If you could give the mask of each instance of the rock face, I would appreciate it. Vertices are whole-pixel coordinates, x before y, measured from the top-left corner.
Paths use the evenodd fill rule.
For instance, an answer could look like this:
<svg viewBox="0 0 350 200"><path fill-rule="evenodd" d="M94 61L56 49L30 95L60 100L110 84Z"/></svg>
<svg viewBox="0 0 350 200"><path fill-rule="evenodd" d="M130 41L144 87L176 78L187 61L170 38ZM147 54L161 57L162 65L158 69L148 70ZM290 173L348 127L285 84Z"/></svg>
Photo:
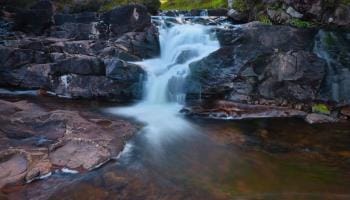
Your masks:
<svg viewBox="0 0 350 200"><path fill-rule="evenodd" d="M25 181L27 182L48 174L59 168L66 168L81 171L90 170L104 163L116 155L122 150L124 142L136 132L137 128L131 124L125 121L116 119L110 120L93 113L68 110L52 109L49 111L35 104L29 103L27 101L11 102L0 100L0 123L1 127L0 136L0 188L6 184L11 183Z"/></svg>
<svg viewBox="0 0 350 200"><path fill-rule="evenodd" d="M325 62L314 54L310 52L312 48L310 45L315 34L313 31L307 31L284 26L268 26L252 23L233 30L218 30L219 41L223 47L202 60L190 64L190 68L191 72L188 78L188 95L189 99L198 98L199 94L203 98L209 100L224 99L247 103L262 99L278 101L288 101L293 102L313 100L316 99L321 83L325 74Z"/></svg>
<svg viewBox="0 0 350 200"><path fill-rule="evenodd" d="M241 22L262 21L266 21L267 20L275 24L289 24L297 26L299 25L294 22L306 22L309 26L313 23L336 27L341 27L350 28L350 3L347 1L331 1L333 2L318 0L314 0L310 1L306 0L285 0L279 1L269 0L267 1L260 1L259 3L251 1L236 1L233 5L233 9L228 14L229 17L235 21Z"/></svg>
<svg viewBox="0 0 350 200"><path fill-rule="evenodd" d="M69 14L54 13L51 1L43 0L34 5L30 9L18 11L16 15L15 23L19 30L26 33L15 32L11 35L4 35L0 44L0 87L20 87L26 89L39 89L46 90L59 96L78 98L101 98L106 99L110 98L117 101L132 101L141 97L144 71L140 66L127 63L129 61L137 61L158 56L160 52L157 29L152 23L146 7L139 5L130 5L117 8L101 15L92 12ZM112 72L107 72L111 67L109 63L111 59L120 60L118 67L114 66ZM36 13L32 16L24 17L31 13Z"/></svg>
<svg viewBox="0 0 350 200"><path fill-rule="evenodd" d="M39 34L41 33L51 25L52 25L53 21L54 7L51 1L47 0L40 0L35 4L28 10L20 10L20 11L16 13L16 17L15 21L16 27L19 30L27 32L33 32Z"/></svg>

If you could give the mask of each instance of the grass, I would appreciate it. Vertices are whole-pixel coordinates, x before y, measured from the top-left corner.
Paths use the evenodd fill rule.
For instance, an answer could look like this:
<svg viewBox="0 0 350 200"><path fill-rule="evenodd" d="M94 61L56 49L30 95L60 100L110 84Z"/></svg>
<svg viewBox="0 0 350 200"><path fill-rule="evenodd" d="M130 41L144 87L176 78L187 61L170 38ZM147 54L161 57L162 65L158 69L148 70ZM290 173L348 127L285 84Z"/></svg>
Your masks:
<svg viewBox="0 0 350 200"><path fill-rule="evenodd" d="M272 23L270 19L269 19L267 15L262 15L258 17L258 21L262 23L263 24L268 25L272 25Z"/></svg>
<svg viewBox="0 0 350 200"><path fill-rule="evenodd" d="M314 25L310 22L294 18L294 20L293 18L290 22L291 25L299 28L309 28L313 26Z"/></svg>
<svg viewBox="0 0 350 200"><path fill-rule="evenodd" d="M191 0L193 1L185 0L162 0L161 9L164 10L183 10L200 9L204 9L223 8L223 7L226 8L227 6L227 0Z"/></svg>
<svg viewBox="0 0 350 200"><path fill-rule="evenodd" d="M316 104L312 106L312 112L317 113L329 115L330 113L330 111L327 105L323 104Z"/></svg>

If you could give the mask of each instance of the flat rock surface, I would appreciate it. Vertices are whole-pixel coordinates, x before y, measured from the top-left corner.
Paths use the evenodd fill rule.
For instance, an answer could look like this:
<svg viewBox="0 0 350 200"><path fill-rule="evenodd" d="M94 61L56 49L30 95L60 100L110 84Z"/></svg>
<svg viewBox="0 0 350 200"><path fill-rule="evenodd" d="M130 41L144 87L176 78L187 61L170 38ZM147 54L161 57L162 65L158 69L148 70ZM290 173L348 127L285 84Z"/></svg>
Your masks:
<svg viewBox="0 0 350 200"><path fill-rule="evenodd" d="M25 100L14 102L0 100L0 187L10 183L25 182L29 182L33 180L52 173L56 169L66 168L82 172L91 170L105 163L113 157L117 156L122 149L126 140L130 138L138 129L136 126L123 120L112 118L106 118L94 112L75 110L69 107L57 104L53 107L47 108L39 106L35 103L31 103Z"/></svg>

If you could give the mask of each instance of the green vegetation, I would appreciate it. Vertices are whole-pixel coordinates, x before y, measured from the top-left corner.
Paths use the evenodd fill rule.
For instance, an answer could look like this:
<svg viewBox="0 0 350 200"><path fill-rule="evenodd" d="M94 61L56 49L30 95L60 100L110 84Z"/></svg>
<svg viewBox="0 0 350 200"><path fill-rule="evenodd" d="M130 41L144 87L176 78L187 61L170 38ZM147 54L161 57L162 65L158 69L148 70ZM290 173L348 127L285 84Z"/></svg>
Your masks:
<svg viewBox="0 0 350 200"><path fill-rule="evenodd" d="M291 20L290 23L291 25L299 28L308 28L312 27L312 23L310 22L298 19L295 19L295 18Z"/></svg>
<svg viewBox="0 0 350 200"><path fill-rule="evenodd" d="M312 112L316 113L325 114L329 115L330 113L330 111L327 105L323 104L316 104L312 106Z"/></svg>
<svg viewBox="0 0 350 200"><path fill-rule="evenodd" d="M107 11L119 6L128 4L135 3L143 4L148 8L149 12L154 13L156 13L159 9L161 4L159 0L108 0L101 6L100 11Z"/></svg>
<svg viewBox="0 0 350 200"><path fill-rule="evenodd" d="M340 0L340 3L344 5L350 5L350 0Z"/></svg>
<svg viewBox="0 0 350 200"><path fill-rule="evenodd" d="M261 15L258 17L258 21L266 25L272 25L272 23L268 16L266 15Z"/></svg>
<svg viewBox="0 0 350 200"><path fill-rule="evenodd" d="M237 10L238 11L239 11L243 12L248 10L249 8L249 7L245 0L234 0L233 3L233 8Z"/></svg>
<svg viewBox="0 0 350 200"><path fill-rule="evenodd" d="M164 10L170 10L174 9L181 10L202 9L207 9L218 8L227 7L227 0L195 0L191 1L185 0L167 0L162 2L161 9Z"/></svg>
<svg viewBox="0 0 350 200"><path fill-rule="evenodd" d="M333 38L335 37L331 34L333 33L327 32L324 38L324 41L328 48L329 47L334 46L336 43L336 38Z"/></svg>

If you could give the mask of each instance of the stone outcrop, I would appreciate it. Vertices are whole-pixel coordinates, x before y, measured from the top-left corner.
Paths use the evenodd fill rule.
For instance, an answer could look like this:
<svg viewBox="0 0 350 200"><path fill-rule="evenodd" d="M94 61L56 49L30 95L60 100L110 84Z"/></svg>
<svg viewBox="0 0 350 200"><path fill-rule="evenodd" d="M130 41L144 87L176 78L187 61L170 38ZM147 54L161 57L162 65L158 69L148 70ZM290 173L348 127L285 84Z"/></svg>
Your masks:
<svg viewBox="0 0 350 200"><path fill-rule="evenodd" d="M41 89L60 96L75 98L100 98L121 101L132 101L141 97L144 71L141 67L127 62L132 61L137 61L158 56L160 52L157 29L151 22L151 18L147 11L147 8L141 5L130 5L117 8L102 14L90 12L70 14L56 13L50 1L43 0L26 10L20 10L15 13L15 25L20 32L12 30L12 35L3 35L0 45L0 87L19 87L25 89ZM124 64L113 66L113 74L106 72L111 69L110 62L111 58L119 60ZM36 14L30 17L23 16L34 12ZM6 20L11 22L11 17Z"/></svg>
<svg viewBox="0 0 350 200"><path fill-rule="evenodd" d="M94 169L117 155L122 149L125 141L133 135L137 130L136 126L122 120L116 119L108 119L93 113L62 109L58 108L48 110L35 104L25 101L11 102L0 100L0 166L0 188L6 184L20 182L28 182L54 172L55 169L67 168L81 172Z"/></svg>

